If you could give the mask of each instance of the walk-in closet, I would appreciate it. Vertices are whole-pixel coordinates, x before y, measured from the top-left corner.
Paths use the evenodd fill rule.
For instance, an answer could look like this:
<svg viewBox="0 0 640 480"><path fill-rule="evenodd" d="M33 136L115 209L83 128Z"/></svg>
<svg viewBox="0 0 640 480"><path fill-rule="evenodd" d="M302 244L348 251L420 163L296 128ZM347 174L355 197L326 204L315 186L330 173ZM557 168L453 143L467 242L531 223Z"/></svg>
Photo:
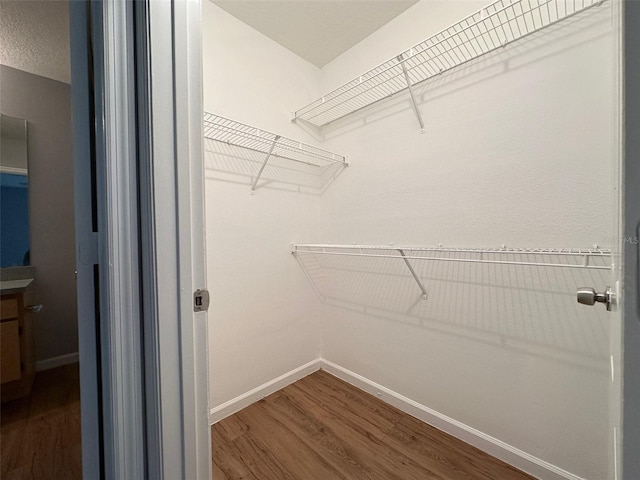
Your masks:
<svg viewBox="0 0 640 480"><path fill-rule="evenodd" d="M521 478L602 480L615 478L615 365L614 326L615 312L619 166L618 35L612 0L385 1L206 1L202 1L203 112L207 277L211 300L208 317L210 410L214 478L297 479L365 478L396 479ZM311 34L329 32L319 45ZM326 24L332 13L342 24Z"/></svg>

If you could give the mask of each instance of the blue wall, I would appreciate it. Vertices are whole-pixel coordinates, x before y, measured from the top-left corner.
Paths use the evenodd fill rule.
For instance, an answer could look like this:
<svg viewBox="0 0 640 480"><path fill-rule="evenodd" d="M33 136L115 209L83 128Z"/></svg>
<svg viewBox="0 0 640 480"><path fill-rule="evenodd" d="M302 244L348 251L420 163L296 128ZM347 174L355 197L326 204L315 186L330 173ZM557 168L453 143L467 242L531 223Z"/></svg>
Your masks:
<svg viewBox="0 0 640 480"><path fill-rule="evenodd" d="M28 181L26 176L4 173L0 175L0 267L20 266L29 264L28 254L29 248L29 224L28 201Z"/></svg>

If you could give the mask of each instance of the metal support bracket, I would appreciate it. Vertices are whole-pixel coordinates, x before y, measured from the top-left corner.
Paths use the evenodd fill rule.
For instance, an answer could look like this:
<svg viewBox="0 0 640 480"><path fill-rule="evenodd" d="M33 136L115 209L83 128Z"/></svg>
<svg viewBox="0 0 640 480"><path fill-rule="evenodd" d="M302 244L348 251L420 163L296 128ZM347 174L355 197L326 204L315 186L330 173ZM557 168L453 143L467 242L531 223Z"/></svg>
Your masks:
<svg viewBox="0 0 640 480"><path fill-rule="evenodd" d="M401 249L397 249L404 261L414 279L418 285L422 293L422 297L425 301L428 297L426 289L417 275L411 264L407 258L403 250Z"/></svg>
<svg viewBox="0 0 640 480"><path fill-rule="evenodd" d="M269 160L278 141L282 137L276 136L265 158L261 167L258 172L254 181L251 188L251 194L255 194L255 189L260 178Z"/></svg>
<svg viewBox="0 0 640 480"><path fill-rule="evenodd" d="M424 123L420 111L419 111L412 84L409 77L408 72L403 59L403 55L401 53L397 58L400 63L407 85L410 95L414 111L417 117L421 129L421 133L424 133L425 131Z"/></svg>

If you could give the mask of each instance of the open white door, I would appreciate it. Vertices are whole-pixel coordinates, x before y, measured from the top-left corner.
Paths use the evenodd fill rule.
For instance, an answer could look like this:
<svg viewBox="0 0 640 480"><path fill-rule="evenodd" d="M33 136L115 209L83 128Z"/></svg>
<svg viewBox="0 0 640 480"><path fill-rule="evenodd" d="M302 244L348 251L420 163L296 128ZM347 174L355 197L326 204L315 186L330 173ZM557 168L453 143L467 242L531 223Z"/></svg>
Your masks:
<svg viewBox="0 0 640 480"><path fill-rule="evenodd" d="M622 478L626 480L640 479L640 281L640 70L640 57L637 52L640 41L640 2L634 1L621 2L622 18L622 44L621 52L623 69L622 90L623 145L622 190L622 260L623 274L621 311L622 315L622 373L621 442L619 450L621 454Z"/></svg>
<svg viewBox="0 0 640 480"><path fill-rule="evenodd" d="M640 21L640 3L615 0L613 4L615 27L618 33L618 41L615 46L618 60L618 100L615 110L618 137L617 148L613 155L618 188L614 192L618 215L614 215L613 236L618 241L613 243L614 263L610 284L615 300L610 321L610 346L611 380L609 421L610 425L609 476L612 480L632 480L640 478L640 332L640 295L639 291L640 231L640 111L640 59L637 54L637 46L640 41L640 31L637 27Z"/></svg>

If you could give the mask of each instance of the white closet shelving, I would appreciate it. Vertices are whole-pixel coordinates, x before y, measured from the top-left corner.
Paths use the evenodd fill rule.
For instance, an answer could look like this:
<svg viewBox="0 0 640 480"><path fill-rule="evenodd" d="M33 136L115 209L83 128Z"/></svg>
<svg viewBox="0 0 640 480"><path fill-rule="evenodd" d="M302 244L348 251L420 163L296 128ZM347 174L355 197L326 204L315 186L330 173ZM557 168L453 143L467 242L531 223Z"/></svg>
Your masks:
<svg viewBox="0 0 640 480"><path fill-rule="evenodd" d="M204 133L205 138L211 140L257 152L265 155L264 160L252 184L251 191L253 192L270 158L276 157L307 165L311 167L320 169L337 164L344 166L348 166L345 156L283 136L214 114L205 112L203 121Z"/></svg>
<svg viewBox="0 0 640 480"><path fill-rule="evenodd" d="M415 112L422 130L424 126L412 88L436 76L574 15L601 3L605 0L498 0L363 74L295 112L293 122L300 119L318 126L322 126L405 90L409 90Z"/></svg>
<svg viewBox="0 0 640 480"><path fill-rule="evenodd" d="M557 268L588 269L593 270L610 270L612 266L612 252L607 249L595 248L585 249L531 249L502 247L498 248L458 248L381 245L348 245L326 244L299 244L291 243L291 253L295 255L321 255L376 258L395 258L403 261L422 292L423 298L427 299L427 292L422 282L416 273L410 261L423 261L456 262L477 264L514 265Z"/></svg>

